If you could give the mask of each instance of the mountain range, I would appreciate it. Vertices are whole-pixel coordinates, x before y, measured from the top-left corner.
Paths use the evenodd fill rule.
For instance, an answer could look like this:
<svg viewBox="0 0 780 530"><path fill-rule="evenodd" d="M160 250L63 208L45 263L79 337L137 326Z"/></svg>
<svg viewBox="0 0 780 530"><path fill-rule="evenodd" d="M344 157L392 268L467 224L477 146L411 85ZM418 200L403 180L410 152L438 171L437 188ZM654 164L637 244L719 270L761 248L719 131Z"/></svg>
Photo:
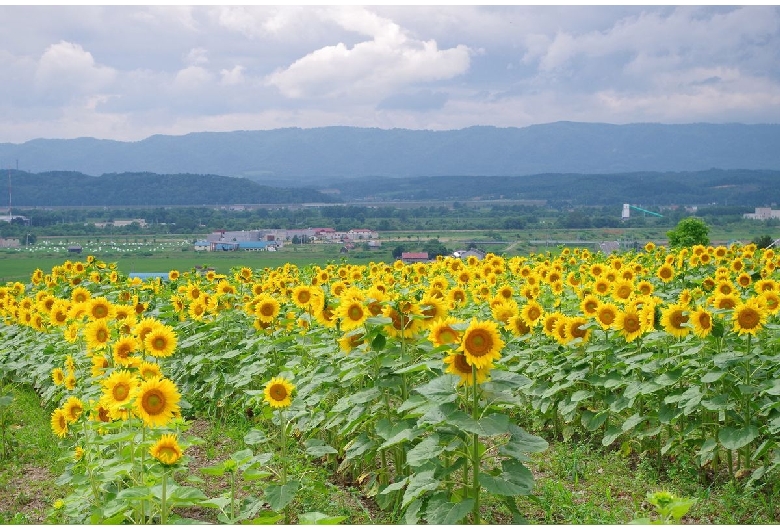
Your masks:
<svg viewBox="0 0 780 530"><path fill-rule="evenodd" d="M95 176L109 173L208 174L247 178L273 186L322 185L339 179L364 177L473 176L517 176L547 173L608 173L699 171L714 168L756 170L780 169L780 124L636 124L618 125L595 123L560 122L519 128L474 127L444 131L344 127L302 128L225 132L202 132L176 136L155 135L140 141L127 142L89 138L67 139L37 139L18 144L0 143L0 168L17 167L28 172L73 171Z"/></svg>

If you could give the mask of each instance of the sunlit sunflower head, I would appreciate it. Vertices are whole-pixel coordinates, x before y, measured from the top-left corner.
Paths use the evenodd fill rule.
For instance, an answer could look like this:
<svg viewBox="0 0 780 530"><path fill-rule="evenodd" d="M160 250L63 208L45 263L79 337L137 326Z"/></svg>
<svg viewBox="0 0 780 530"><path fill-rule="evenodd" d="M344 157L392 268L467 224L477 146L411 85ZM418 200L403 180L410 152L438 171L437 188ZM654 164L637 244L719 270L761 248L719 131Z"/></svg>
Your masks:
<svg viewBox="0 0 780 530"><path fill-rule="evenodd" d="M114 318L115 314L115 310L112 303L108 301L104 296L90 299L87 311L88 317L92 320L102 320Z"/></svg>
<svg viewBox="0 0 780 530"><path fill-rule="evenodd" d="M146 352L158 358L171 356L175 350L177 345L177 336L171 327L161 323L146 335L143 342Z"/></svg>
<svg viewBox="0 0 780 530"><path fill-rule="evenodd" d="M255 316L261 321L267 323L271 323L278 317L280 310L280 305L277 299L269 295L262 295L255 305Z"/></svg>
<svg viewBox="0 0 780 530"><path fill-rule="evenodd" d="M340 319L341 327L344 331L349 331L361 326L371 314L361 301L350 298L345 298L336 310L336 316Z"/></svg>
<svg viewBox="0 0 780 530"><path fill-rule="evenodd" d="M112 338L112 334L106 320L103 319L99 320L91 321L85 328L84 332L87 345L90 350L96 350L104 348L108 345Z"/></svg>
<svg viewBox="0 0 780 530"><path fill-rule="evenodd" d="M690 333L691 328L686 325L689 321L688 309L686 305L682 304L673 304L662 310L661 324L666 332L675 337L682 338Z"/></svg>
<svg viewBox="0 0 780 530"><path fill-rule="evenodd" d="M455 308L466 304L468 295L464 289L460 287L454 287L447 293L447 298L450 303L450 307Z"/></svg>
<svg viewBox="0 0 780 530"><path fill-rule="evenodd" d="M517 315L510 318L504 327L508 330L515 336L523 336L529 333L533 330L521 315Z"/></svg>
<svg viewBox="0 0 780 530"><path fill-rule="evenodd" d="M716 295L712 301L712 305L718 309L733 309L737 306L738 300L737 296L731 295Z"/></svg>
<svg viewBox="0 0 780 530"><path fill-rule="evenodd" d="M290 406L292 401L292 394L295 388L291 382L281 377L273 377L266 385L264 389L264 400L273 408L286 408Z"/></svg>
<svg viewBox="0 0 780 530"><path fill-rule="evenodd" d="M65 378L64 385L66 389L71 391L75 389L77 382L77 380L74 373L70 371L66 374Z"/></svg>
<svg viewBox="0 0 780 530"><path fill-rule="evenodd" d="M582 300L580 304L580 308L583 314L587 317L591 317L595 316L597 311L600 304L599 299L594 295L590 294L585 296Z"/></svg>
<svg viewBox="0 0 780 530"><path fill-rule="evenodd" d="M68 422L67 417L63 409L59 408L52 413L50 422L53 433L63 439L68 433Z"/></svg>
<svg viewBox="0 0 780 530"><path fill-rule="evenodd" d="M461 332L454 327L461 322L452 316L444 319L437 319L430 328L428 338L431 343L436 347L447 345L454 345L460 343Z"/></svg>
<svg viewBox="0 0 780 530"><path fill-rule="evenodd" d="M521 310L520 314L527 324L533 328L537 325L538 322L544 318L545 314L543 307L535 300L529 300Z"/></svg>
<svg viewBox="0 0 780 530"><path fill-rule="evenodd" d="M399 309L395 307L391 304L387 304L383 309L383 315L391 319L390 323L384 326L385 331L392 337L401 337L410 338L414 336L421 327L421 320L413 317L420 314L416 305L409 302L398 302Z"/></svg>
<svg viewBox="0 0 780 530"><path fill-rule="evenodd" d="M51 375L52 380L55 385L58 386L64 385L65 379L65 373L61 368L57 367L52 370Z"/></svg>
<svg viewBox="0 0 780 530"><path fill-rule="evenodd" d="M480 369L488 366L501 357L501 351L504 346L504 342L501 338L497 328L497 324L492 321L479 321L474 318L464 332L462 337L461 344L458 350L464 354L468 363Z"/></svg>
<svg viewBox="0 0 780 530"><path fill-rule="evenodd" d="M595 313L596 320L603 330L607 330L613 327L614 324L619 312L618 308L615 304L609 303L600 303Z"/></svg>
<svg viewBox="0 0 780 530"><path fill-rule="evenodd" d="M512 317L518 316L520 311L515 300L506 300L496 304L491 307L491 312L493 317L496 321L506 325Z"/></svg>
<svg viewBox="0 0 780 530"><path fill-rule="evenodd" d="M138 385L138 380L132 373L126 370L117 370L101 382L103 388L103 392L100 403L110 410L125 406L131 399L135 390Z"/></svg>
<svg viewBox="0 0 780 530"><path fill-rule="evenodd" d="M167 378L156 377L142 382L134 389L134 409L138 417L142 419L145 425L152 427L159 427L167 425L180 411L179 404L181 396L175 384Z"/></svg>
<svg viewBox="0 0 780 530"><path fill-rule="evenodd" d="M92 355L91 361L92 365L91 370L91 375L95 378L100 377L104 374L106 369L110 366L109 360L102 355Z"/></svg>
<svg viewBox="0 0 780 530"><path fill-rule="evenodd" d="M702 307L697 307L695 311L690 312L689 316L689 320L693 327L693 331L698 337L703 338L710 334L713 328L713 319L712 314Z"/></svg>
<svg viewBox="0 0 780 530"><path fill-rule="evenodd" d="M423 317L422 324L423 328L428 329L436 321L446 317L447 316L448 308L441 298L426 295L421 299L419 304L421 313Z"/></svg>
<svg viewBox="0 0 780 530"><path fill-rule="evenodd" d="M183 452L178 443L176 435L172 434L163 434L150 448L150 453L153 458L166 465L172 465L177 463L182 458Z"/></svg>
<svg viewBox="0 0 780 530"><path fill-rule="evenodd" d="M458 386L464 385L468 386L472 386L474 382L474 371L475 371L477 384L481 384L487 380L489 371L492 367L492 363L488 363L485 367L474 370L468 362L464 353L458 352L453 352L442 360L446 363L445 373L449 373L460 377Z"/></svg>
<svg viewBox="0 0 780 530"><path fill-rule="evenodd" d="M776 315L780 310L780 293L773 291L763 291L757 297L760 306L770 315Z"/></svg>
<svg viewBox="0 0 780 530"><path fill-rule="evenodd" d="M673 280L675 275L675 271L670 264L665 264L657 269L656 275L662 282L667 283Z"/></svg>
<svg viewBox="0 0 780 530"><path fill-rule="evenodd" d="M117 340L113 345L113 358L115 365L122 366L131 366L135 364L135 360L132 355L138 348L138 342L133 336L126 336Z"/></svg>
<svg viewBox="0 0 780 530"><path fill-rule="evenodd" d="M634 285L632 281L628 280L617 280L612 287L612 297L619 301L626 301L630 299L634 293Z"/></svg>
<svg viewBox="0 0 780 530"><path fill-rule="evenodd" d="M555 312L546 314L543 319L543 331L545 335L549 337L554 338L556 334L557 322L564 316L559 312Z"/></svg>
<svg viewBox="0 0 780 530"><path fill-rule="evenodd" d="M576 339L580 339L582 343L588 342L592 331L586 327L588 321L585 317L573 316L566 319L565 335L568 341L573 341Z"/></svg>
<svg viewBox="0 0 780 530"><path fill-rule="evenodd" d="M156 378L163 378L162 372L158 364L146 361L139 362L137 369L138 373L144 381L150 380Z"/></svg>
<svg viewBox="0 0 780 530"><path fill-rule="evenodd" d="M84 406L81 400L74 396L70 396L62 407L62 410L68 423L75 423L81 416L84 410Z"/></svg>
<svg viewBox="0 0 780 530"><path fill-rule="evenodd" d="M739 335L745 334L756 335L763 327L766 323L767 315L756 299L750 299L742 303L739 303L734 309L732 314L733 328Z"/></svg>
<svg viewBox="0 0 780 530"><path fill-rule="evenodd" d="M626 308L626 310L619 313L614 324L615 329L619 330L627 342L632 342L641 335L643 334L644 330L643 319L640 311L635 308Z"/></svg>
<svg viewBox="0 0 780 530"><path fill-rule="evenodd" d="M196 321L202 321L207 313L207 307L201 298L200 298L190 303L187 313L192 319Z"/></svg>
<svg viewBox="0 0 780 530"><path fill-rule="evenodd" d="M170 270L168 274L168 277L170 281L174 281L178 280L180 276L180 272L179 271L174 269L175 270Z"/></svg>
<svg viewBox="0 0 780 530"><path fill-rule="evenodd" d="M137 322L133 328L133 333L138 340L139 344L144 344L145 339L148 334L158 327L162 325L160 321L154 318L148 317Z"/></svg>
<svg viewBox="0 0 780 530"><path fill-rule="evenodd" d="M69 317L68 315L70 307L69 303L63 300L59 300L53 304L50 314L50 322L56 326L61 327L66 325Z"/></svg>
<svg viewBox="0 0 780 530"><path fill-rule="evenodd" d="M71 296L71 300L75 303L83 303L89 301L91 298L91 293L86 288L82 287L77 287L72 290Z"/></svg>

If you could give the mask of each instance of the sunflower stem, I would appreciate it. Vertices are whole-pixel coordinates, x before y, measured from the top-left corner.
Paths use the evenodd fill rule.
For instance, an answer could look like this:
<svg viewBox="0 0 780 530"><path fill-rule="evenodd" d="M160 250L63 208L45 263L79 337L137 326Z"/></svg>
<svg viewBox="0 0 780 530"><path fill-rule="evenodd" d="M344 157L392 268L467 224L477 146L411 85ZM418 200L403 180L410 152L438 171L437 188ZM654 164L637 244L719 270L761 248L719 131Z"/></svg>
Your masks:
<svg viewBox="0 0 780 530"><path fill-rule="evenodd" d="M287 428L284 411L284 407L279 409L281 431L280 435L282 463L281 476L281 481L283 486L287 483L287 445L286 432ZM290 525L290 512L289 505L284 507L284 520L286 525Z"/></svg>
<svg viewBox="0 0 780 530"><path fill-rule="evenodd" d="M472 524L480 524L480 494L479 471L480 467L479 450L479 435L473 432L473 451L472 456L473 490L474 499L473 516ZM472 365L472 382L473 390L472 417L475 421L479 419L480 413L478 406L478 400L479 396L477 382L477 369L475 365Z"/></svg>
<svg viewBox="0 0 780 530"><path fill-rule="evenodd" d="M162 483L161 508L161 524L167 524L167 509L166 505L167 487L167 469L163 472Z"/></svg>

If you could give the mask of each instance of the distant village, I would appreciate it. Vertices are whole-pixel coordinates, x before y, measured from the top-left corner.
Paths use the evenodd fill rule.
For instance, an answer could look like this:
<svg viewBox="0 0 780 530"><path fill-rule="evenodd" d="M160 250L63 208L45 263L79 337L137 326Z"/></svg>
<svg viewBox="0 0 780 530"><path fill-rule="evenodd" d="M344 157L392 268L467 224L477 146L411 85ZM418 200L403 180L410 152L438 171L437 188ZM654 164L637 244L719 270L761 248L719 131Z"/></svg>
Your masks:
<svg viewBox="0 0 780 530"><path fill-rule="evenodd" d="M337 231L332 228L309 228L292 230L278 229L241 231L234 231L218 230L213 232L204 240L195 241L194 246L196 251L233 251L240 250L275 251L286 244L301 244L305 243L322 244L341 244L344 249L349 250L355 247L356 243L367 243L368 247L377 248L381 246L378 233L369 229L352 229L346 232Z"/></svg>

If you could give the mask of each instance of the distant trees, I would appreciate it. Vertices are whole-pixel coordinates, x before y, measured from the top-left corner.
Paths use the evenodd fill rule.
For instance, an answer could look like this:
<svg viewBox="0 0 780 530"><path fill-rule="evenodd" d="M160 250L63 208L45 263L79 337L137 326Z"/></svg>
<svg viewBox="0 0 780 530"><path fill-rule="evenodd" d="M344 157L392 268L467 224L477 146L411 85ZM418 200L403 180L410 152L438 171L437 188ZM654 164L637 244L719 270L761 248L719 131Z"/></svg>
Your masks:
<svg viewBox="0 0 780 530"><path fill-rule="evenodd" d="M765 249L769 247L775 240L769 234L764 234L756 237L751 241L759 248Z"/></svg>
<svg viewBox="0 0 780 530"><path fill-rule="evenodd" d="M694 217L690 217L680 220L675 229L667 232L670 247L687 247L697 245L708 245L710 241L708 236L709 232L709 226L702 220Z"/></svg>

